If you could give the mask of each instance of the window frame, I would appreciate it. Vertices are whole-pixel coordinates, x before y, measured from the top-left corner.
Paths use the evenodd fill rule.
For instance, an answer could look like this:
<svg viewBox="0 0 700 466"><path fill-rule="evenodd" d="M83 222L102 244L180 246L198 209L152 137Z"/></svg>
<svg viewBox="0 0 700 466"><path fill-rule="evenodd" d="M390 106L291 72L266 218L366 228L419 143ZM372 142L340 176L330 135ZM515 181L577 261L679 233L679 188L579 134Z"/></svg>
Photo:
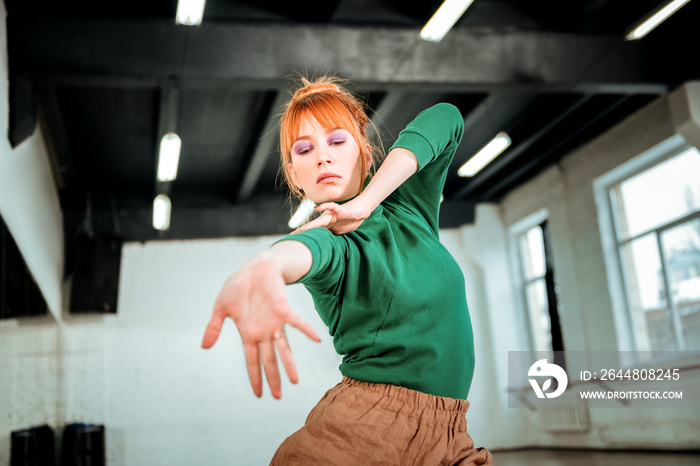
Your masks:
<svg viewBox="0 0 700 466"><path fill-rule="evenodd" d="M511 264L510 270L512 279L517 297L515 300L518 312L518 317L521 328L527 329L526 336L526 346L528 351L536 351L535 338L535 330L532 325L532 316L528 304L526 289L527 285L537 280L544 279L546 284L547 270L543 277L532 279L526 279L525 269L521 254L519 239L531 229L539 226L543 223L549 221L549 213L547 209L543 208L514 223L508 227L508 236ZM549 301L549 287L546 287ZM547 253L547 247L545 243L545 253ZM553 348L548 351L554 351Z"/></svg>
<svg viewBox="0 0 700 466"><path fill-rule="evenodd" d="M642 232L628 238L622 239L615 216L619 210L614 197L609 194L623 182L678 155L694 146L680 135L676 134L592 181L598 216L598 221L608 284L608 291L610 295L618 347L618 351L659 351L641 347L639 338L635 333L634 324L620 249L624 245L649 234L654 234L660 257L664 284L666 291L670 290L661 238L663 232L700 217L700 212L695 212L660 226ZM668 307L674 316L678 315L673 299L669 299ZM673 323L674 332L678 332L677 324Z"/></svg>

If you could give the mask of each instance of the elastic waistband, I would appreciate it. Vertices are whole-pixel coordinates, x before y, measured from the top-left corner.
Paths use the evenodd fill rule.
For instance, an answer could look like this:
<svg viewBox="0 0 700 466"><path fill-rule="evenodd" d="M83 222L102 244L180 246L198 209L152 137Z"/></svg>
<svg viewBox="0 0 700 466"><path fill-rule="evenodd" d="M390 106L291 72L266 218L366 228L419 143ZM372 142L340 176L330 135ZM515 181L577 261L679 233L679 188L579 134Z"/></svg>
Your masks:
<svg viewBox="0 0 700 466"><path fill-rule="evenodd" d="M419 410L431 411L438 415L446 420L450 418L454 420L463 420L470 406L470 402L466 400L438 396L421 392L392 384L363 382L344 376L339 387L357 387L367 392L376 393L414 407Z"/></svg>

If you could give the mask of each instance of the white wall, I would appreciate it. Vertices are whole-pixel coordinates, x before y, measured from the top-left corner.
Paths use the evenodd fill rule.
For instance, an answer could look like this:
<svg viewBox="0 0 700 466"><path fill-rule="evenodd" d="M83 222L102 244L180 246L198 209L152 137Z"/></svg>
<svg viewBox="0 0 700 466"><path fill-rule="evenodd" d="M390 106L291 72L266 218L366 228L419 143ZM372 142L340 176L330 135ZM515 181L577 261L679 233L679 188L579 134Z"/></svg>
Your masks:
<svg viewBox="0 0 700 466"><path fill-rule="evenodd" d="M213 349L206 351L199 346L217 293L225 278L257 252L269 246L274 238L264 238L177 242L127 243L123 248L118 314L102 316L73 316L63 313L58 324L43 322L22 326L12 322L0 322L0 372L9 384L0 391L0 438L0 464L9 461L9 431L45 422L58 429L71 422L101 423L106 426L108 464L115 465L142 465L199 464L206 459L207 464L266 464L282 440L301 426L309 411L326 391L341 379L337 368L340 361L306 291L299 285L287 287L292 306L322 335L322 344L313 343L294 329L288 331L302 381L296 386L284 383L282 401L275 400L266 392L261 400L254 397L246 374L241 341L231 322L226 323L220 340Z"/></svg>
<svg viewBox="0 0 700 466"><path fill-rule="evenodd" d="M507 409L507 376L508 350L526 350L525 335L520 325L509 270L507 236L498 204L482 204L477 206L474 224L449 231L441 231L441 240L460 263L465 276L467 296L474 333L476 365L470 396L471 407L467 417L468 429L476 444L492 449L514 448L532 445L531 431L526 430L527 414L521 410Z"/></svg>
<svg viewBox="0 0 700 466"><path fill-rule="evenodd" d="M61 311L61 288L63 269L63 228L57 193L48 162L47 152L40 130L13 150L7 140L9 107L8 100L8 62L5 29L5 7L3 2L0 6L0 136L0 213L14 238L51 311L47 317L0 321L0 463L9 464L10 431L45 423L56 425L56 407L59 402L57 379L60 369L58 347L59 334L55 318Z"/></svg>
<svg viewBox="0 0 700 466"><path fill-rule="evenodd" d="M266 390L262 399L255 398L249 385L240 339L231 321L226 322L221 337L213 349L206 351L199 347L217 293L225 278L253 255L269 246L274 238L264 238L177 242L129 243L123 249L118 315L90 322L67 321L65 355L76 368L70 372L74 380L66 380L66 392L74 395L73 400L67 398L66 419L92 418L107 425L108 464L197 464L206 459L207 464L266 464L283 439L301 426L307 414L324 393L340 380L339 359L307 293L301 286L288 287L288 292L293 308L318 331L324 341L317 345L293 329L288 332L301 379L297 386L284 384L282 401L274 400ZM100 399L92 406L79 404L79 397ZM83 363L89 370L77 371Z"/></svg>
<svg viewBox="0 0 700 466"><path fill-rule="evenodd" d="M618 349L613 308L610 298L593 185L595 179L674 135L676 131L670 109L668 95L654 101L607 132L569 155L505 197L501 204L501 214L506 228L541 209L548 209L554 270L560 287L561 318L564 343L567 350L597 351ZM592 427L591 432L576 434L547 434L540 429L533 415L527 430L532 433L532 444L539 445L570 446L605 448L699 448L700 442L698 438L700 410L694 409L589 409ZM689 376L700 383L700 374L696 371Z"/></svg>
<svg viewBox="0 0 700 466"><path fill-rule="evenodd" d="M302 425L307 414L326 390L339 381L340 358L335 352L325 327L315 312L309 294L300 286L287 287L292 307L308 321L323 338L322 345L315 344L291 329L290 336L301 380L298 386L284 386L282 401L275 401L267 392L262 399L255 399L249 387L239 338L230 320L226 325L221 339L212 350L205 351L198 348L215 297L225 278L248 259L271 244L275 238L218 240L145 243L127 243L123 252L118 314L92 323L71 319L77 327L66 326L65 356L87 358L85 350L90 347L94 364L106 357L113 373L106 378L99 374L97 381L105 384L117 380L124 391L102 396L110 408L98 410L87 407L82 416L96 415L107 424L111 464L139 464L147 459L150 464L165 464L176 458L197 458L205 451L211 464L228 464L233 457L242 464L265 464L284 438ZM487 399L495 394L490 338L486 335L490 317L482 304L486 299L478 267L467 259L461 243L463 236L460 230L441 231L442 240L464 268L476 342L477 368L470 396L469 430L478 445L489 445L488 440L503 427L493 420L493 407ZM158 424L164 426L157 448L153 448L149 438ZM66 393L76 392L81 383L66 385Z"/></svg>
<svg viewBox="0 0 700 466"><path fill-rule="evenodd" d="M501 248L493 248L497 243L488 238L498 238L502 232L496 206L482 205L477 208L476 223L472 226L440 231L441 241L459 263L465 277L466 292L474 337L475 371L468 399L470 406L467 415L468 431L477 446L484 446L490 449L524 444L517 413L509 413L502 409L505 392L497 387L505 387L502 377L506 376L503 356L507 357L507 352L500 351L516 332L514 327L492 326L502 318L502 309L507 311L513 308L507 294L501 297L498 287L501 283L497 276L504 264Z"/></svg>
<svg viewBox="0 0 700 466"><path fill-rule="evenodd" d="M282 401L274 400L267 391L261 399L255 398L249 386L240 339L231 321L226 322L222 336L212 350L201 350L200 343L217 293L226 277L253 255L271 245L273 237L238 239L128 243L123 248L118 310L117 315L93 316L72 316L64 312L57 323L41 322L20 327L13 322L0 322L0 372L12 382L0 401L0 419L8 419L0 434L8 440L10 430L46 422L56 428L72 422L105 423L109 465L198 464L205 457L208 464L266 464L282 440L302 425L306 416L325 391L340 381L339 358L306 290L298 284L287 288L291 306L321 334L323 342L317 345L293 329L288 332L301 379L298 385L284 384ZM469 430L478 445L490 445L489 437L499 430L488 398L494 395L488 332L489 316L484 307L483 278L475 264L466 259L461 243L463 236L460 230L442 231L443 241L465 269L478 361L470 398L472 404L468 414ZM7 460L10 451L0 443L0 463Z"/></svg>
<svg viewBox="0 0 700 466"><path fill-rule="evenodd" d="M7 44L5 30L5 8L4 3L0 7L0 136L0 208L0 212L15 240L31 272L45 297L51 311L55 315L59 313L61 298L60 292L63 272L63 238L62 217L59 205L57 190L51 174L46 148L40 130L13 150L7 138L9 121Z"/></svg>

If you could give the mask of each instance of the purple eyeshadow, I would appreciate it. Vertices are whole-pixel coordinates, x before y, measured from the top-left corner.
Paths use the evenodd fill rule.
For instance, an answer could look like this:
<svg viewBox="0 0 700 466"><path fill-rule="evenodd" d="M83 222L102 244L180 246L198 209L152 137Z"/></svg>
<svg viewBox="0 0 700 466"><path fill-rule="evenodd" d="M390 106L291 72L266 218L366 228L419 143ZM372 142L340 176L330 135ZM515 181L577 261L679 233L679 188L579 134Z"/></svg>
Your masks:
<svg viewBox="0 0 700 466"><path fill-rule="evenodd" d="M294 145L294 152L298 154L301 154L311 149L312 147L310 143L301 142Z"/></svg>
<svg viewBox="0 0 700 466"><path fill-rule="evenodd" d="M347 139L346 135L342 132L338 131L338 132L331 133L328 138L328 143L331 144L337 142L345 142Z"/></svg>

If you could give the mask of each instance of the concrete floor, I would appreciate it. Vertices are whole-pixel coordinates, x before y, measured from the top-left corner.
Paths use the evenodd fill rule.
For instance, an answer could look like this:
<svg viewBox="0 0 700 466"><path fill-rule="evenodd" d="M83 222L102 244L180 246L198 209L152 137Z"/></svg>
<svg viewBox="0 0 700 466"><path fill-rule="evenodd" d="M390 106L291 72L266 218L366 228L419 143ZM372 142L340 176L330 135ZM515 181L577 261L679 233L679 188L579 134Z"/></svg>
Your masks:
<svg viewBox="0 0 700 466"><path fill-rule="evenodd" d="M492 452L495 466L606 466L610 465L619 466L648 466L669 465L696 466L700 465L700 451L690 452L629 451L573 450L529 449L516 451L498 452Z"/></svg>

